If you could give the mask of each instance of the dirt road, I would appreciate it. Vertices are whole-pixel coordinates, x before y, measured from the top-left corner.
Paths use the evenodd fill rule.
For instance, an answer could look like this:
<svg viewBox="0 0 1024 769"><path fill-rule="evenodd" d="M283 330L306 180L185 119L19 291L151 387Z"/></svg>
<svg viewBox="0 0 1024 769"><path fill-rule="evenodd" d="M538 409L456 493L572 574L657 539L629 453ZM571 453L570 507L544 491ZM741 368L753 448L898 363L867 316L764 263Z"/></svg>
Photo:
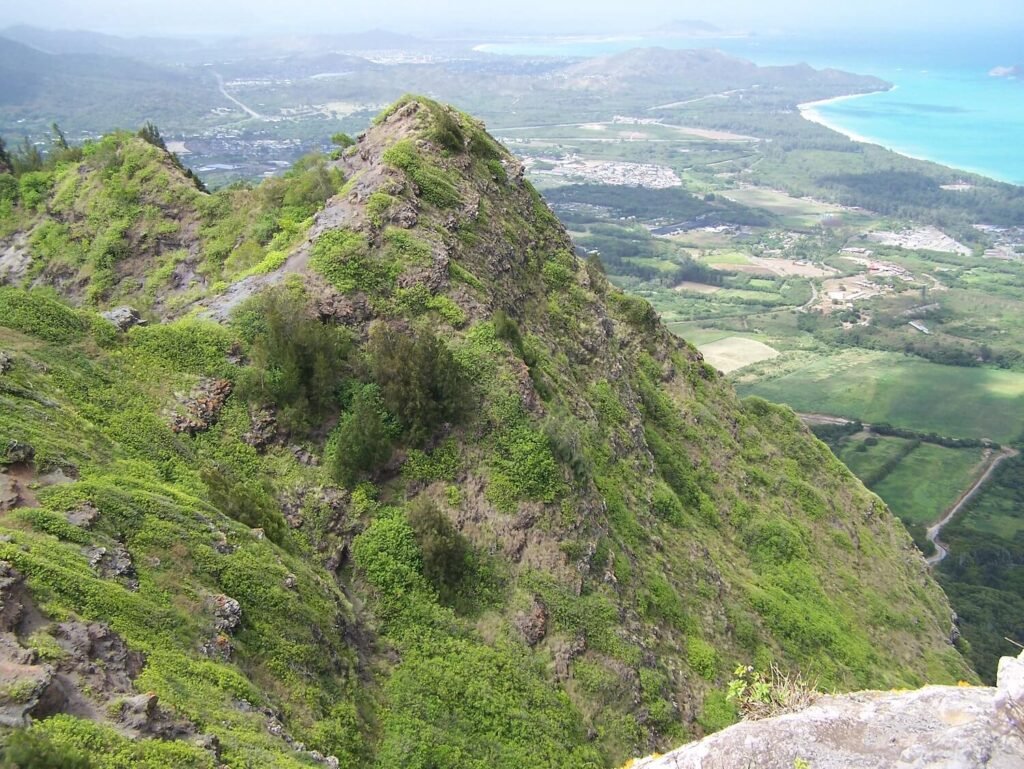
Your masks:
<svg viewBox="0 0 1024 769"><path fill-rule="evenodd" d="M949 555L949 549L941 543L938 538L942 530L962 509L991 477L998 466L1005 460L1020 454L1016 449L1005 447L998 452L991 451L987 456L985 469L968 489L964 491L938 521L929 527L926 533L927 539L933 543L936 549L936 554L926 559L929 566L935 566ZM798 417L806 424L829 424L840 425L849 424L854 420L822 414L799 413ZM863 429L871 430L871 425L863 422Z"/></svg>
<svg viewBox="0 0 1024 769"><path fill-rule="evenodd" d="M1020 452L1008 447L989 456L989 463L987 467L970 488L963 493L940 520L928 528L926 536L936 546L936 554L926 559L927 563L932 566L936 565L946 558L949 553L948 548L941 544L938 538L944 526L948 524L974 496L977 492L990 478L1000 463L1009 458L1016 456Z"/></svg>

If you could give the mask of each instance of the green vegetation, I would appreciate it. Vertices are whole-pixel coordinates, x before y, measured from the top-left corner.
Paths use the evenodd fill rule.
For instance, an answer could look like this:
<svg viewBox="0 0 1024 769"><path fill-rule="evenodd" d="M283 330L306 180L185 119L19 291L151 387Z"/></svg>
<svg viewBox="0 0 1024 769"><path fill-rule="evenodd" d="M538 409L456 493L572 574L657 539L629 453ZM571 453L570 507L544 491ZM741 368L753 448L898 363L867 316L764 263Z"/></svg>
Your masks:
<svg viewBox="0 0 1024 769"><path fill-rule="evenodd" d="M994 683L999 657L1012 656L1018 651L1006 638L1024 644L1024 621L1022 541L1024 537L1023 495L1024 485L1024 462L1018 457L1003 462L995 472L993 478L953 521L942 530L942 541L948 544L951 555L943 561L938 570L940 581L960 615L960 629L969 644L967 655L985 682Z"/></svg>
<svg viewBox="0 0 1024 769"><path fill-rule="evenodd" d="M909 455L883 480L870 487L891 505L890 506L899 517L911 523L926 525L933 523L953 504L962 492L971 486L981 462L981 450L953 449L923 443Z"/></svg>
<svg viewBox="0 0 1024 769"><path fill-rule="evenodd" d="M338 179L319 161L269 185L201 196L194 225L220 250L224 297L260 288L222 323L195 317L215 294L199 287L162 321L119 333L90 310L72 310L53 295L5 287L0 346L13 352L0 377L0 446L32 446L33 500L0 518L0 559L22 574L41 613L48 619L103 623L146 659L134 689L154 692L168 712L218 739L227 766L309 766L297 742L354 767L604 767L731 722L737 711L723 696L732 664L774 661L837 688L908 686L973 677L957 651L944 643L950 607L906 551L909 540L899 524L786 409L753 397L743 402L696 350L668 333L649 302L614 289L593 259L584 264L530 184L496 181L490 160L512 169L515 161L461 114L422 103L373 130L365 146L386 145L422 198L415 226L399 231L352 212L352 229L327 229L313 242L306 275L300 250L271 281L250 269L309 236L311 212ZM209 766L214 756L185 740L135 741L115 735L103 692L82 691L98 707L96 723L63 715L40 723L57 749L158 765ZM90 563L85 551L123 547L136 570L137 590ZM435 206L414 174L426 168L476 209ZM379 159L353 152L341 161L363 180ZM179 249L151 264L167 278L188 262ZM44 473L59 467L71 482L49 485ZM292 190L309 205L286 217ZM776 290L751 278L740 291ZM37 637L17 641L56 654ZM243 207L273 190L272 204ZM395 175L384 169L379 186L391 188ZM251 223L245 210L274 215Z"/></svg>
<svg viewBox="0 0 1024 769"><path fill-rule="evenodd" d="M443 340L427 328L410 335L384 323L372 327L366 349L370 373L380 389L382 403L396 418L411 443L421 443L445 422L457 421L467 408L468 380Z"/></svg>
<svg viewBox="0 0 1024 769"><path fill-rule="evenodd" d="M996 370L942 366L892 354L851 350L828 356L783 357L760 365L763 369L744 372L739 379L739 391L786 403L798 411L833 414L873 422L884 422L921 431L934 431L944 435L991 439L1000 442L1014 442L1024 431L1024 423L1006 415L1024 413L1024 374Z"/></svg>
<svg viewBox="0 0 1024 769"><path fill-rule="evenodd" d="M383 162L405 172L418 190L419 196L429 204L442 208L454 207L460 203L459 192L444 172L434 164L423 158L412 141L404 138L390 147L382 156Z"/></svg>
<svg viewBox="0 0 1024 769"><path fill-rule="evenodd" d="M325 325L315 318L303 297L291 294L286 288L262 293L239 309L235 316L235 325L250 346L252 363L240 378L239 386L240 394L256 404L272 404L281 420L288 426L309 427L322 421L336 406L342 376L347 373L350 340L342 330Z"/></svg>

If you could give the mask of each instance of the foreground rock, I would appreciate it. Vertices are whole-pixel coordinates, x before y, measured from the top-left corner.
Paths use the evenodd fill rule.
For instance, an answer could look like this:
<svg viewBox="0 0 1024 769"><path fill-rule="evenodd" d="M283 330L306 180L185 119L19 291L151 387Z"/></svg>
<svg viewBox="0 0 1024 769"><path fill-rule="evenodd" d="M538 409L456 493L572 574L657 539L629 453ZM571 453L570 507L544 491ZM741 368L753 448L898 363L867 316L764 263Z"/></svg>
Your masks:
<svg viewBox="0 0 1024 769"><path fill-rule="evenodd" d="M946 769L1019 769L1024 766L1024 653L1018 658L1002 658L997 688L933 686L910 692L866 692L824 697L800 712L758 721L744 722L662 756L633 762L630 769L790 769L804 765L817 769L924 769L931 766Z"/></svg>

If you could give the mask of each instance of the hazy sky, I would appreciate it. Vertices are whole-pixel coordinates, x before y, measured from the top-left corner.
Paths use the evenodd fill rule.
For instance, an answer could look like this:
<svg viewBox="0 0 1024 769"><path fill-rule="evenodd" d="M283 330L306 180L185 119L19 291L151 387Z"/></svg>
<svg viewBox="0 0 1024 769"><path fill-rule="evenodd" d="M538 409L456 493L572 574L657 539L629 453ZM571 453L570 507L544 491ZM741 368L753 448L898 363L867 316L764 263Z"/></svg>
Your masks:
<svg viewBox="0 0 1024 769"><path fill-rule="evenodd" d="M449 0L443 3L400 0L332 2L328 0L175 0L169 3L146 0L6 0L2 23L95 30L121 34L221 34L351 32L377 27L410 33L436 33L471 29L513 33L640 30L676 19L700 19L731 28L763 30L895 26L906 28L917 26L1024 27L1024 4L1019 0L733 0L641 0L553 2L549 0Z"/></svg>

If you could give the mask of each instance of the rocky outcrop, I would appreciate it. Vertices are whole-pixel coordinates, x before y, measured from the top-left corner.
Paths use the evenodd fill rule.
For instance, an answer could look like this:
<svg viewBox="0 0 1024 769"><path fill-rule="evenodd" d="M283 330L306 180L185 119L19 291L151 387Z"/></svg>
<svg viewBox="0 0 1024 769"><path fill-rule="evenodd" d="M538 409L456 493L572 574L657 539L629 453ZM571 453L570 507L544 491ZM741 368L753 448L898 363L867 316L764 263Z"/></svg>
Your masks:
<svg viewBox="0 0 1024 769"><path fill-rule="evenodd" d="M172 413L170 423L171 428L174 432L192 435L208 430L216 421L233 387L229 379L202 379L188 396L179 397L180 410Z"/></svg>
<svg viewBox="0 0 1024 769"><path fill-rule="evenodd" d="M670 753L633 762L630 769L792 769L801 765L818 769L925 769L932 766L947 769L1019 769L1024 766L1024 651L1018 658L1004 657L999 667L997 687L929 686L915 691L893 692L868 691L820 698L815 704L799 712L758 721L746 721Z"/></svg>
<svg viewBox="0 0 1024 769"><path fill-rule="evenodd" d="M137 310L128 306L121 306L106 312L100 313L102 317L111 322L120 331L124 332L135 326L145 325L146 321L141 316Z"/></svg>

